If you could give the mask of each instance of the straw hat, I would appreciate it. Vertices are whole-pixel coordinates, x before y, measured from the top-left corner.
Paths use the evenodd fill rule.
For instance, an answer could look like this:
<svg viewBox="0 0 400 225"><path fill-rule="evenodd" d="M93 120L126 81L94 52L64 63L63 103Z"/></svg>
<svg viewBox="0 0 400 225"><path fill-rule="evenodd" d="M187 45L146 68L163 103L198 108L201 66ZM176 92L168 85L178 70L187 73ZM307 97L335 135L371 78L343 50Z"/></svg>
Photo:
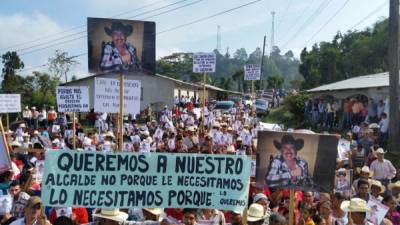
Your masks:
<svg viewBox="0 0 400 225"><path fill-rule="evenodd" d="M20 147L21 145L21 143L16 140L12 142L11 141L11 146L16 147Z"/></svg>
<svg viewBox="0 0 400 225"><path fill-rule="evenodd" d="M370 125L369 123L369 128L372 129L378 129L381 127L376 123L371 123Z"/></svg>
<svg viewBox="0 0 400 225"><path fill-rule="evenodd" d="M368 166L364 166L360 169L358 166L356 169L357 173L359 173L360 175L361 172L368 173L370 178L371 177L372 177L374 173L372 173L374 172L370 170Z"/></svg>
<svg viewBox="0 0 400 225"><path fill-rule="evenodd" d="M398 182L388 184L388 190L392 191L394 188L400 188L400 181L396 181Z"/></svg>
<svg viewBox="0 0 400 225"><path fill-rule="evenodd" d="M340 207L343 211L348 212L366 212L370 211L370 208L368 206L366 201L362 199L358 198L352 198L351 200L343 201Z"/></svg>
<svg viewBox="0 0 400 225"><path fill-rule="evenodd" d="M22 123L18 126L21 128L26 128L26 125L23 123Z"/></svg>
<svg viewBox="0 0 400 225"><path fill-rule="evenodd" d="M383 148L378 148L375 152L375 154L385 154L386 152L386 150L385 152Z"/></svg>
<svg viewBox="0 0 400 225"><path fill-rule="evenodd" d="M195 132L195 128L192 126L188 126L187 129L187 131Z"/></svg>
<svg viewBox="0 0 400 225"><path fill-rule="evenodd" d="M265 219L266 217L265 213L264 212L264 207L261 205L257 203L252 203L254 204L251 204L248 210L247 219L247 221L253 222Z"/></svg>
<svg viewBox="0 0 400 225"><path fill-rule="evenodd" d="M110 137L114 138L115 137L113 132L112 131L108 131L107 134L106 132L104 136L106 137Z"/></svg>
<svg viewBox="0 0 400 225"><path fill-rule="evenodd" d="M375 186L379 187L380 189L380 193L384 193L385 189L385 188L380 181L372 179L370 181L370 187Z"/></svg>
<svg viewBox="0 0 400 225"><path fill-rule="evenodd" d="M124 212L122 212L118 209L101 209L101 211L92 215L95 217L96 217L108 219L115 221L120 222L126 221L128 218L128 214Z"/></svg>
<svg viewBox="0 0 400 225"><path fill-rule="evenodd" d="M220 123L219 122L216 122L211 126L214 127L220 128Z"/></svg>

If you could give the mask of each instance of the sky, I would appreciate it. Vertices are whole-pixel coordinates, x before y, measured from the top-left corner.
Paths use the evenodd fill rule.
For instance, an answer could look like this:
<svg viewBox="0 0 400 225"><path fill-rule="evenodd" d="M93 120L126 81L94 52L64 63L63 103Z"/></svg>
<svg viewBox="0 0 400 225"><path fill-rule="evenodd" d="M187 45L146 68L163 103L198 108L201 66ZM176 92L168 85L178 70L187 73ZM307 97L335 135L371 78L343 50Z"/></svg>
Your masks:
<svg viewBox="0 0 400 225"><path fill-rule="evenodd" d="M225 53L228 49L231 56L238 48L245 48L248 54L263 45L263 36L267 35L266 53L270 52L272 27L272 17L271 12L275 11L274 34L275 45L279 47L283 53L292 50L297 58L304 47L310 48L313 44L323 41L331 41L333 37L338 31L345 33L350 29L355 30L362 30L371 26L379 20L388 17L389 5L389 0L139 0L34 0L2 0L0 11L0 25L2 29L0 37L0 55L8 51L16 51L26 66L19 74L30 74L33 70L40 71L48 71L48 58L54 56L55 50L59 49L68 52L69 56L80 55L75 59L80 63L73 67L70 74L79 77L88 76L86 25L87 17L97 17L154 21L156 25L156 55L157 59L175 52L209 52L217 47L217 27L220 26L221 53ZM197 20L201 21L176 29L171 29ZM206 20L201 19L215 14L219 15Z"/></svg>

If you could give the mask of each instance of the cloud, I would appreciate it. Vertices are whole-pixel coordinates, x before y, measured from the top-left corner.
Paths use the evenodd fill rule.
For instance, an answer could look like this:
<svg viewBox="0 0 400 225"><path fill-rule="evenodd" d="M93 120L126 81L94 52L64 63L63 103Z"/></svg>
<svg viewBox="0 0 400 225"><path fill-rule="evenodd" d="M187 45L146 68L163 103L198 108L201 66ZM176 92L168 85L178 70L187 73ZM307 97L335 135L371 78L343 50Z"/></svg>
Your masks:
<svg viewBox="0 0 400 225"><path fill-rule="evenodd" d="M0 48L4 50L8 47L15 46L10 50L26 47L35 43L30 44L29 41L41 38L45 36L54 34L63 31L63 28L50 18L43 14L39 12L34 12L32 15L20 14L19 13L10 15L0 15L0 25L2 28L2 37L0 40ZM19 45L19 44L27 42L29 43L23 45Z"/></svg>

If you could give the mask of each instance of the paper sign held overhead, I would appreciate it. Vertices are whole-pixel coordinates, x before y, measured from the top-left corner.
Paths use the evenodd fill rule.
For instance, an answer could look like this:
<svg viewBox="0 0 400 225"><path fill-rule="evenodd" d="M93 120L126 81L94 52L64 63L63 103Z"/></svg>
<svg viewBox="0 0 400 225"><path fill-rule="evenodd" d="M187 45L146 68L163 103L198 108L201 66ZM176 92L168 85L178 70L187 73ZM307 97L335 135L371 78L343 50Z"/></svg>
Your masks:
<svg viewBox="0 0 400 225"><path fill-rule="evenodd" d="M56 91L57 95L57 103L58 111L61 112L88 112L90 111L89 106L89 92L88 87L69 86L61 87L63 86L58 86Z"/></svg>
<svg viewBox="0 0 400 225"><path fill-rule="evenodd" d="M95 87L94 106L95 112L112 113L119 113L119 95L120 97L119 81L118 79L104 78L95 78ZM134 80L128 80L124 79L124 113L136 114L140 112L141 83L140 81Z"/></svg>
<svg viewBox="0 0 400 225"><path fill-rule="evenodd" d="M196 73L210 73L215 72L216 62L216 57L215 53L194 53L193 56L193 72Z"/></svg>
<svg viewBox="0 0 400 225"><path fill-rule="evenodd" d="M0 113L16 113L21 112L21 98L20 94L0 94Z"/></svg>
<svg viewBox="0 0 400 225"><path fill-rule="evenodd" d="M244 68L245 73L244 80L260 80L261 70L261 69L260 65L256 64L248 64L250 65L245 65Z"/></svg>

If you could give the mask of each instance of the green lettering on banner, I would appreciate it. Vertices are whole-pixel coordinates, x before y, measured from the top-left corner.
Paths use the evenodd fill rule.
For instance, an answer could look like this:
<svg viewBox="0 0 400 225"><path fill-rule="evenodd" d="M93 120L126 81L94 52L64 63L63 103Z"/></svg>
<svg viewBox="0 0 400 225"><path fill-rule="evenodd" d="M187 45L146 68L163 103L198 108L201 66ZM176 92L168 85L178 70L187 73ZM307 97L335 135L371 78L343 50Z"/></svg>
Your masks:
<svg viewBox="0 0 400 225"><path fill-rule="evenodd" d="M164 153L152 153L148 154L122 153L79 152L73 151L50 151L46 151L45 170L43 178L42 196L45 206L73 207L130 208L181 208L185 207L196 208L210 208L226 210L243 210L247 205L251 158L246 156L228 155L176 154Z"/></svg>

